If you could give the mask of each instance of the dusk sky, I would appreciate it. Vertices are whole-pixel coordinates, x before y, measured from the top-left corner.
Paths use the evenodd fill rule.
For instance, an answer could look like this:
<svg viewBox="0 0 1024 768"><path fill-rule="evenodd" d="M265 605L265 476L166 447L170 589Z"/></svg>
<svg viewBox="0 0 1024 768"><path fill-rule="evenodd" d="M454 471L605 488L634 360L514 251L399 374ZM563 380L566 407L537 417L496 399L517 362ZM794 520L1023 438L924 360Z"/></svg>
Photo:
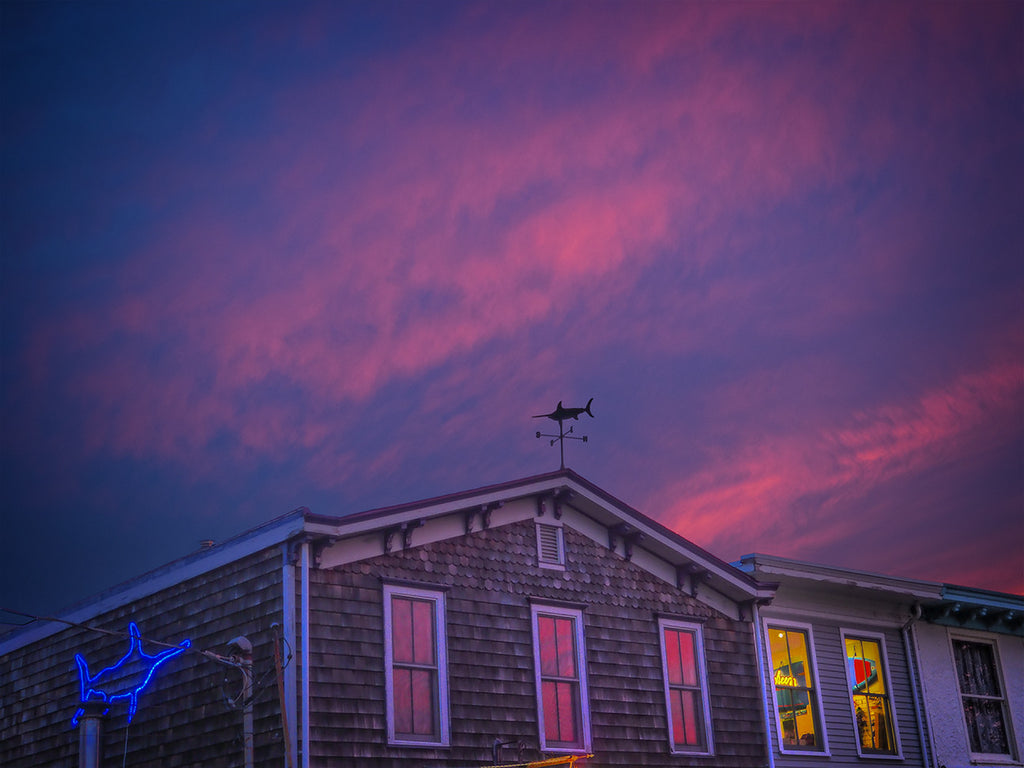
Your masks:
<svg viewBox="0 0 1024 768"><path fill-rule="evenodd" d="M43 615L300 506L335 516L557 470L559 450L534 435L558 426L531 416L593 399L593 416L573 425L590 440L565 446L569 468L726 561L754 551L882 573L1024 593L1024 2L456 2L2 1L0 5L2 320L0 606Z"/></svg>

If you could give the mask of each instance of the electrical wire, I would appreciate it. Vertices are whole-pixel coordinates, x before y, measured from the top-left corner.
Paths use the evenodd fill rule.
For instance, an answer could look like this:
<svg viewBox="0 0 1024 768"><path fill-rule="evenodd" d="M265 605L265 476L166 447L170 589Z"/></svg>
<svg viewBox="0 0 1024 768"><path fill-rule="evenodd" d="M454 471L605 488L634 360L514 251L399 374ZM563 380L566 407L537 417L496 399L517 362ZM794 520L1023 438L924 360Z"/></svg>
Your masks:
<svg viewBox="0 0 1024 768"><path fill-rule="evenodd" d="M122 768L125 768L127 755L128 743L128 737L130 725L130 720L125 727L125 736L123 756L122 763Z"/></svg>
<svg viewBox="0 0 1024 768"><path fill-rule="evenodd" d="M92 632L120 638L132 638L129 632L109 630L56 617L35 615L8 608L0 608L0 612L8 613L28 618L31 620L18 626L27 626L35 621L44 621L55 622ZM219 663L238 668L245 668L246 664L232 656L223 656L212 651L199 649L189 645L183 651L201 655ZM169 643L141 636L140 640L145 641L147 644L176 649L183 648L180 644ZM289 652L288 661L292 658Z"/></svg>

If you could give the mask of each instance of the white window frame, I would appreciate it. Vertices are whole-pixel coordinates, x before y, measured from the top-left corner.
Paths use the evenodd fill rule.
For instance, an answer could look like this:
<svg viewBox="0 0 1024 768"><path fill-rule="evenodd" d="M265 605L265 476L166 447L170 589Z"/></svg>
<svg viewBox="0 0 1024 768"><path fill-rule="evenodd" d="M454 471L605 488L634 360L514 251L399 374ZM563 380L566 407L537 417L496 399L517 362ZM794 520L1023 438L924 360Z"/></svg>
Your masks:
<svg viewBox="0 0 1024 768"><path fill-rule="evenodd" d="M584 641L583 610L534 602L531 606L531 615L539 740L541 751L564 753L586 753L592 751L592 744L587 677L586 651ZM541 615L559 618L571 618L574 622L576 653L576 662L579 684L580 727L583 745L571 747L548 745L545 732L538 619Z"/></svg>
<svg viewBox="0 0 1024 768"><path fill-rule="evenodd" d="M667 721L669 750L671 754L714 756L714 746L703 633L702 624L666 618L661 618L658 623L659 631L659 642L661 657ZM667 653L665 642L665 630L672 630L693 633L695 644L695 661L699 686L701 693L705 742L701 749L681 749L676 746L673 730L671 691L669 680Z"/></svg>
<svg viewBox="0 0 1024 768"><path fill-rule="evenodd" d="M818 673L817 648L814 638L812 625L771 617L763 617L763 626L766 657L769 663L766 691L769 698L770 710L775 720L777 745L780 753L787 755L815 757L831 757L827 732L825 711L822 705L821 686ZM783 739L782 724L778 709L774 678L771 673L775 668L775 663L771 653L770 625L783 629L806 632L815 698L818 708L822 744L820 750L797 749L787 749Z"/></svg>
<svg viewBox="0 0 1024 768"><path fill-rule="evenodd" d="M844 670L847 682L847 691L854 730L854 737L859 757L866 759L903 760L902 743L899 730L899 721L890 664L888 659L886 639L884 634L856 629L840 628L841 646ZM852 691L854 682L851 676L846 653L846 642L848 638L869 640L877 642L879 646L889 707L892 718L892 726L896 749L894 753L864 753L862 749Z"/></svg>
<svg viewBox="0 0 1024 768"><path fill-rule="evenodd" d="M565 571L566 553L563 524L560 520L553 521L537 522L536 527L537 560L539 567ZM543 548L542 545L542 528L554 529L557 540L557 561L553 561L542 557Z"/></svg>
<svg viewBox="0 0 1024 768"><path fill-rule="evenodd" d="M384 646L386 714L388 743L393 745L434 747L450 745L450 728L445 609L445 596L443 592L394 584L383 584L384 606ZM437 695L439 740L412 740L396 736L394 704L392 597L432 601L434 606L435 648L437 660Z"/></svg>
<svg viewBox="0 0 1024 768"><path fill-rule="evenodd" d="M1000 763L1015 764L1018 760L1018 751L1012 714L1010 710L1010 702L1001 660L999 644L995 638L963 632L949 632L949 645L950 657L958 695L958 706L965 739L965 749L970 754L972 762ZM960 676L957 668L955 644L958 641L991 647L993 656L994 672L1000 685L1003 719L1007 737L1008 753L990 752L975 752L972 747L963 705L965 695L961 688ZM965 694L977 698L977 694Z"/></svg>

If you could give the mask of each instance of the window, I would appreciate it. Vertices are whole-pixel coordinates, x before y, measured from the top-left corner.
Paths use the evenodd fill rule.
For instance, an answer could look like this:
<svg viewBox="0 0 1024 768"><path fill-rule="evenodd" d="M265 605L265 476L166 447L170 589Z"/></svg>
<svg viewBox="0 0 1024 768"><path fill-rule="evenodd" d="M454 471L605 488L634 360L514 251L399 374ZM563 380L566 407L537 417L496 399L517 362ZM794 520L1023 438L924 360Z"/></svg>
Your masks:
<svg viewBox="0 0 1024 768"><path fill-rule="evenodd" d="M710 718L703 653L703 640L701 626L663 619L659 622L670 748L672 752L680 752L708 754L712 753Z"/></svg>
<svg viewBox="0 0 1024 768"><path fill-rule="evenodd" d="M884 642L881 636L843 634L846 658L846 671L855 721L859 753L863 755L899 755L899 747L884 656Z"/></svg>
<svg viewBox="0 0 1024 768"><path fill-rule="evenodd" d="M825 743L812 659L809 628L799 629L770 623L767 627L769 652L771 658L780 744L782 751L825 751Z"/></svg>
<svg viewBox="0 0 1024 768"><path fill-rule="evenodd" d="M562 526L543 523L536 524L537 540L538 564L542 567L562 569L565 563L565 553L563 531Z"/></svg>
<svg viewBox="0 0 1024 768"><path fill-rule="evenodd" d="M449 741L444 605L443 593L393 585L384 585L385 656L387 721L389 743L401 744L446 745Z"/></svg>
<svg viewBox="0 0 1024 768"><path fill-rule="evenodd" d="M1005 696L1001 685L995 649L991 644L953 637L953 648L962 705L972 753L1011 755L1010 740Z"/></svg>
<svg viewBox="0 0 1024 768"><path fill-rule="evenodd" d="M541 750L590 750L590 735L581 611L535 604L532 610L535 663Z"/></svg>

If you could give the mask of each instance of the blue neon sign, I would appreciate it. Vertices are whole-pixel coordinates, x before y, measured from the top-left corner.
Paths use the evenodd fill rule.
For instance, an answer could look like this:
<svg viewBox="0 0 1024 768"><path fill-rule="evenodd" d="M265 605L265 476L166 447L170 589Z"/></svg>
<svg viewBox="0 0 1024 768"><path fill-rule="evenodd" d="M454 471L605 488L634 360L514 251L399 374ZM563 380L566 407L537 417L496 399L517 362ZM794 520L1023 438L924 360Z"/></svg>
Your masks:
<svg viewBox="0 0 1024 768"><path fill-rule="evenodd" d="M128 722L130 723L138 707L138 695L150 684L158 668L171 659L183 653L192 644L187 639L172 648L154 655L145 653L142 649L140 632L136 623L132 621L129 625L129 651L117 662L91 676L86 659L80 654L74 655L80 678L80 701L84 704L91 701L101 701L107 704L104 714L109 713L110 705L116 702L128 702ZM75 727L86 710L80 706L71 720Z"/></svg>

